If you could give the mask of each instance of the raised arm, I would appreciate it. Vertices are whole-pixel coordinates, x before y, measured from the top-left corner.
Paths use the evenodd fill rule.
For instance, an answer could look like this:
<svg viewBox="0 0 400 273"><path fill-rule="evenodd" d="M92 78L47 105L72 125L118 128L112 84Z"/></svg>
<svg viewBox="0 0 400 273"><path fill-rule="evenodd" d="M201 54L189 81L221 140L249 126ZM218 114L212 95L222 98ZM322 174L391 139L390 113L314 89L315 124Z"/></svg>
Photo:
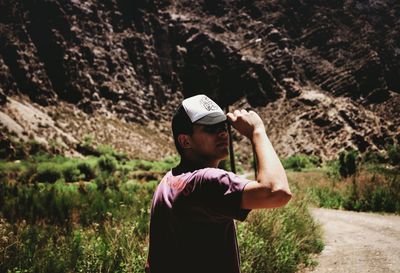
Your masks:
<svg viewBox="0 0 400 273"><path fill-rule="evenodd" d="M257 181L252 181L245 186L242 197L241 207L246 209L273 208L279 207L285 205L291 199L292 195L288 183L285 171L265 131L264 125L258 114L253 111L240 110L235 110L234 113L228 113L227 116L233 127L250 140L254 148L258 164L258 170Z"/></svg>

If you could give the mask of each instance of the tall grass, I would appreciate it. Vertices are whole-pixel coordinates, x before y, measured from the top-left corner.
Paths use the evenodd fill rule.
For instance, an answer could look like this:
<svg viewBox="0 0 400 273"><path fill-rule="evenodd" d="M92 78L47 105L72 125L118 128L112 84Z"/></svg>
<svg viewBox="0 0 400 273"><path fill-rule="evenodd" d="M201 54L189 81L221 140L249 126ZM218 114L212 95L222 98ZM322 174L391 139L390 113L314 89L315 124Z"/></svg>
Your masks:
<svg viewBox="0 0 400 273"><path fill-rule="evenodd" d="M22 222L12 225L2 219L0 223L0 235L2 239L0 246L2 256L0 267L0 272L109 272L143 272L147 251L147 236L140 231L137 226L140 219L135 219L120 221L107 220L102 225L95 223L86 227L77 227L70 232L58 226L45 224L35 225Z"/></svg>
<svg viewBox="0 0 400 273"><path fill-rule="evenodd" d="M159 177L178 163L178 159L173 157L157 162L152 162L141 160L129 160L122 155L118 155L108 148L103 148L97 158L93 156L80 159L39 153L28 158L17 161L0 161L0 272L143 272L147 251L151 200ZM307 200L302 198L293 201L287 208L261 212L253 211L247 221L238 225L238 238L242 255L243 272L295 272L299 266L311 264L310 254L320 251L322 247L321 237L318 229L307 210Z"/></svg>
<svg viewBox="0 0 400 273"><path fill-rule="evenodd" d="M285 208L270 210L259 210L251 212L246 222L238 223L238 240L240 247L242 262L242 272L246 273L269 272L279 272L283 273L296 272L300 265L305 266L309 266L315 263L311 257L311 253L319 253L323 248L323 243L320 228L315 223L308 210L308 201L304 198L293 201Z"/></svg>
<svg viewBox="0 0 400 273"><path fill-rule="evenodd" d="M124 216L118 215L113 212L107 214L105 219L101 222L93 221L84 225L77 225L70 229L66 229L62 226L41 222L35 224L22 220L12 225L3 219L0 223L0 237L7 240L0 246L4 258L0 265L1 272L76 272L142 272L147 254L148 238L149 204L145 206L136 206L136 212ZM306 200L294 202L286 208L268 211L255 211L251 213L247 221L238 224L238 240L242 258L242 271L246 273L257 272L296 272L300 265L308 265L313 264L310 254L320 252L323 246L319 230L308 213ZM143 197L149 200L150 194Z"/></svg>
<svg viewBox="0 0 400 273"><path fill-rule="evenodd" d="M288 173L292 185L300 189L299 193L308 196L316 206L337 209L343 209L359 211L390 212L400 214L400 170L388 165L366 163L363 165L357 165L357 172L351 176L341 177L338 168L340 164L331 161L324 169L318 171L314 170L300 173Z"/></svg>
<svg viewBox="0 0 400 273"><path fill-rule="evenodd" d="M365 171L343 182L347 184L348 190L343 202L343 207L350 210L363 211L392 212L400 214L400 173L392 174L373 173Z"/></svg>
<svg viewBox="0 0 400 273"><path fill-rule="evenodd" d="M142 272L147 252L147 244L150 202L156 183L150 182L145 184L136 182L125 183L120 189L107 189L102 193L93 182L83 185L68 185L58 182L54 184L40 184L39 188L30 190L28 185L17 189L9 187L3 200L2 213L3 217L0 223L0 237L3 241L0 245L0 252L4 254L0 264L0 272ZM9 198L9 194L18 196Z"/></svg>
<svg viewBox="0 0 400 273"><path fill-rule="evenodd" d="M337 209L339 208L358 211L389 212L400 214L400 183L398 174L393 176L391 175L376 174L365 171L361 171L359 174L345 179L339 182L334 185L330 183L310 188L308 191L311 197L318 206Z"/></svg>

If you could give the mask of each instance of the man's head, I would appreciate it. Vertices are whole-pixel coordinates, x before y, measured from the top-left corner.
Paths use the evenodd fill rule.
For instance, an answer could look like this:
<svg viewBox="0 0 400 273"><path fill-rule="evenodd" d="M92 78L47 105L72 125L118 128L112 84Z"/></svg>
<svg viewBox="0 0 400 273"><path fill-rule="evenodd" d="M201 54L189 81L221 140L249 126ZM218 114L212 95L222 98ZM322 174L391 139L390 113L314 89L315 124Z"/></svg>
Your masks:
<svg viewBox="0 0 400 273"><path fill-rule="evenodd" d="M180 155L184 157L185 150L194 152L200 155L224 158L227 154L228 139L226 127L226 116L220 107L213 101L205 95L197 95L184 100L177 110L172 121L172 127L173 135L176 147Z"/></svg>

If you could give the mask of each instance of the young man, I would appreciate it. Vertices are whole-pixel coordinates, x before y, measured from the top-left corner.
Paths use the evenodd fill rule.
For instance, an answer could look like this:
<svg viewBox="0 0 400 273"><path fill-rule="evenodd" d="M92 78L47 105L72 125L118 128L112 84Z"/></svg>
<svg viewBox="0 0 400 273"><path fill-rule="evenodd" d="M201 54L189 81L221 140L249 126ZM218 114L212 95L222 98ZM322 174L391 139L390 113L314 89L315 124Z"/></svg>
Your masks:
<svg viewBox="0 0 400 273"><path fill-rule="evenodd" d="M181 157L180 164L166 174L155 191L151 212L149 254L145 272L159 273L240 273L240 261L234 219L244 221L251 209L273 208L285 205L292 198L284 169L268 138L261 118L254 111L238 110L226 115L216 103L204 95L198 95L184 100L173 117L172 128L176 147ZM228 142L227 121L240 133L251 141L257 157L258 169L257 181L248 180L218 168L219 162L228 156Z"/></svg>

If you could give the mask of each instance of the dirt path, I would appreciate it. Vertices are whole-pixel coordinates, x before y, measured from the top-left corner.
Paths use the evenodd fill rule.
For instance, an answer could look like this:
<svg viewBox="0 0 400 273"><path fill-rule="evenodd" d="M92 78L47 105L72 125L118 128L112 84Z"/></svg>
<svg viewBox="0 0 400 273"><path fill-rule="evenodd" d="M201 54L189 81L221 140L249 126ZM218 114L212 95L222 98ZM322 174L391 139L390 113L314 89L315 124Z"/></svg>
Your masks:
<svg viewBox="0 0 400 273"><path fill-rule="evenodd" d="M322 224L324 233L325 248L317 259L320 264L313 270L309 270L305 272L325 273L323 272L356 273L370 272L377 273L385 273L400 272L400 216L390 215L382 215L371 213L362 213L325 209L312 209L312 213L317 221Z"/></svg>

